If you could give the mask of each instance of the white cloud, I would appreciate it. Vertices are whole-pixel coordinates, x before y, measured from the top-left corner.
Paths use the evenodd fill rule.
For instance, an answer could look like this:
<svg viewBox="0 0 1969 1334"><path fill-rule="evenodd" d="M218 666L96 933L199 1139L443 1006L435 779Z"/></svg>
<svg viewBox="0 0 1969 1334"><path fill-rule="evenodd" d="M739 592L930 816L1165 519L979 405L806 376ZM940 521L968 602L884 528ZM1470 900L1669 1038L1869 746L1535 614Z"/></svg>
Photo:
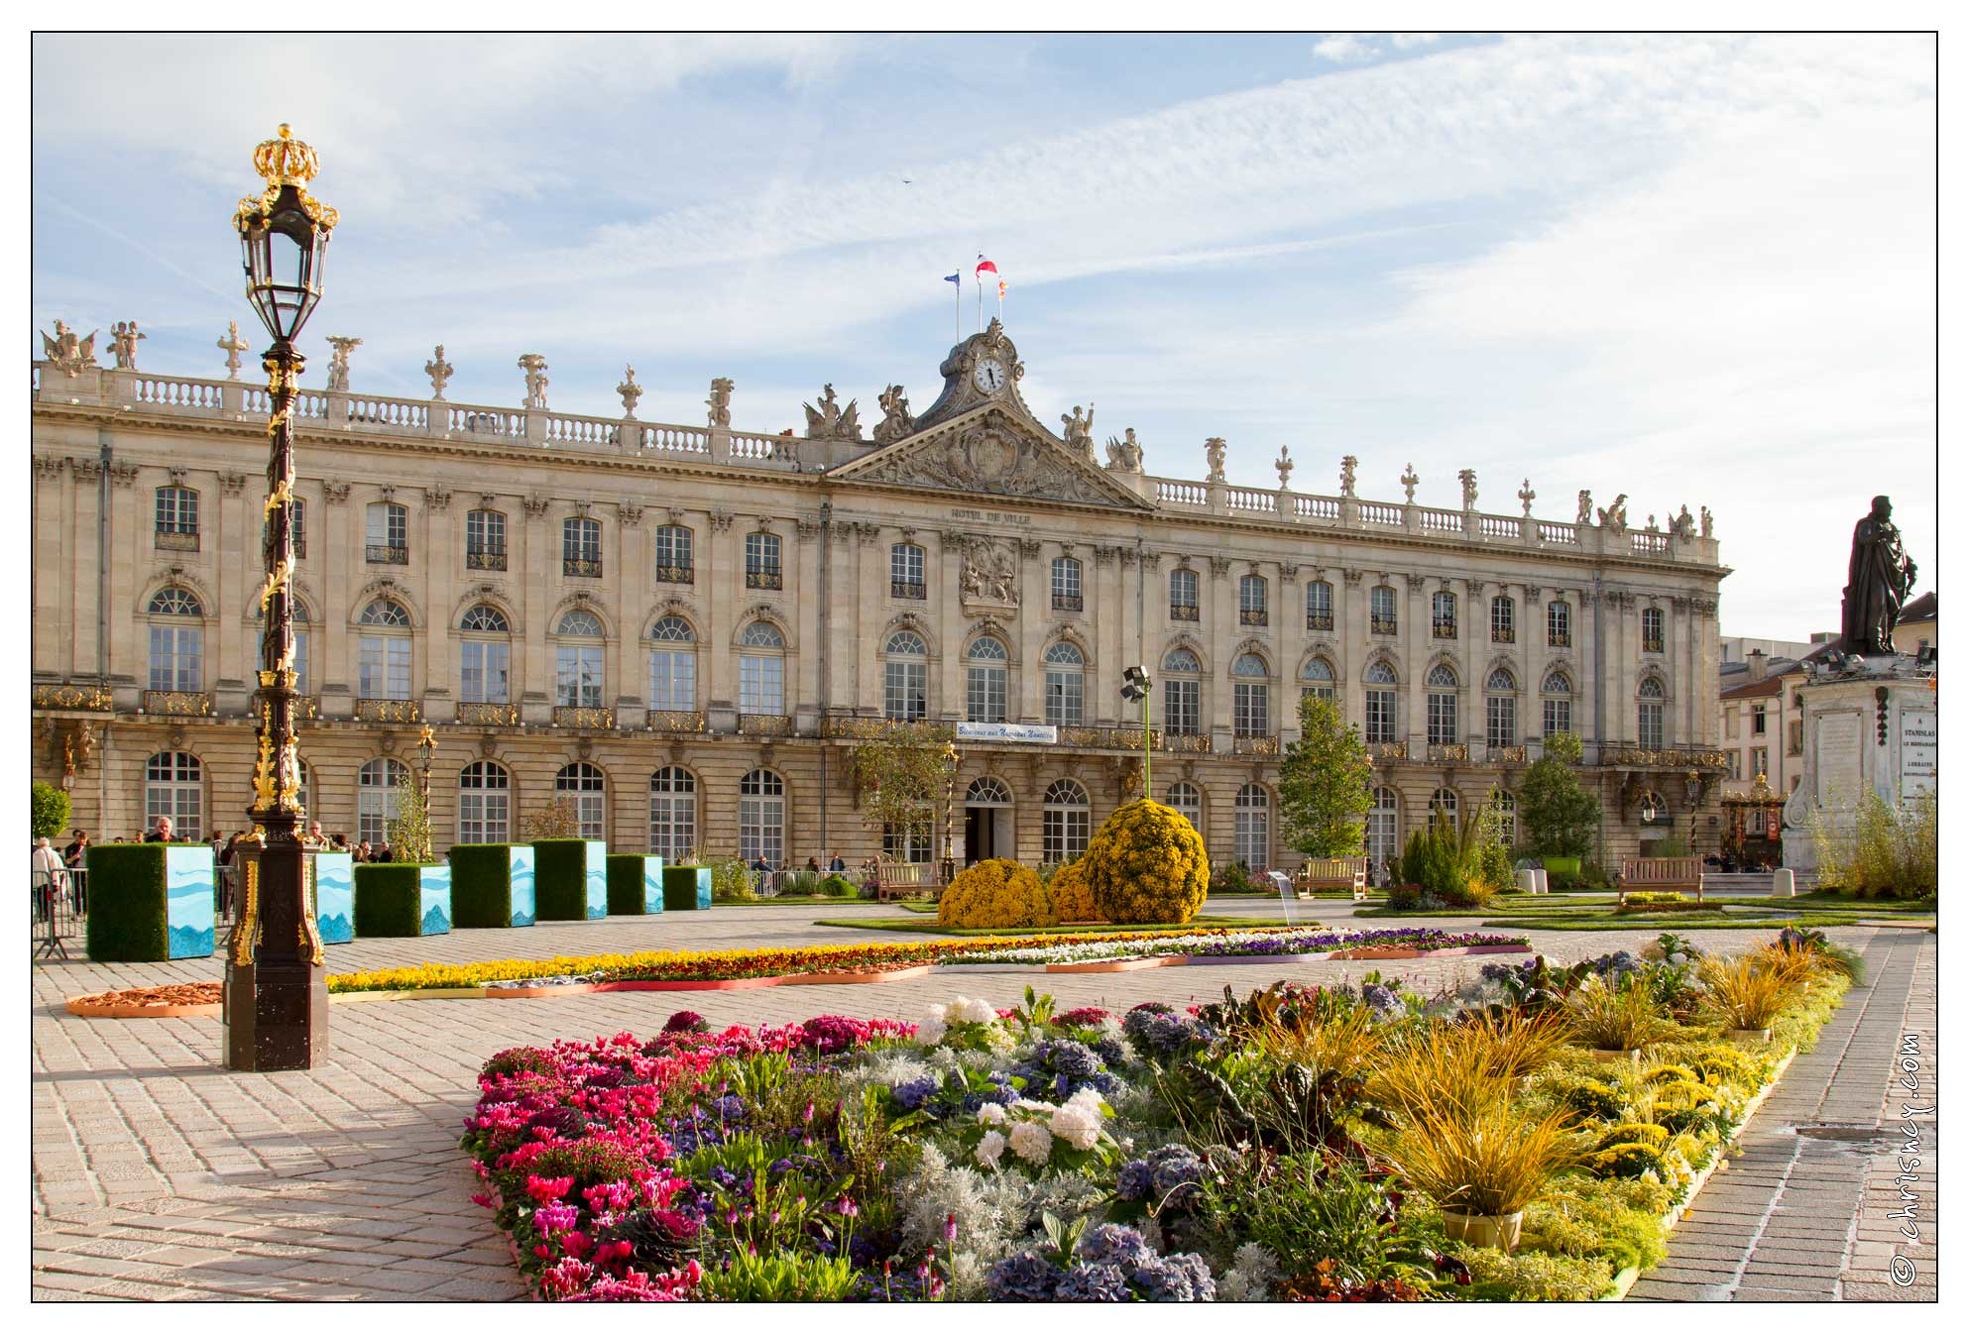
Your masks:
<svg viewBox="0 0 1969 1334"><path fill-rule="evenodd" d="M1403 50L1434 44L1440 40L1441 33L1396 33L1391 35L1391 42L1395 48Z"/></svg>
<svg viewBox="0 0 1969 1334"><path fill-rule="evenodd" d="M1372 46L1355 34L1334 34L1323 38L1314 44L1313 54L1316 58L1334 63L1354 63L1368 59L1375 53Z"/></svg>

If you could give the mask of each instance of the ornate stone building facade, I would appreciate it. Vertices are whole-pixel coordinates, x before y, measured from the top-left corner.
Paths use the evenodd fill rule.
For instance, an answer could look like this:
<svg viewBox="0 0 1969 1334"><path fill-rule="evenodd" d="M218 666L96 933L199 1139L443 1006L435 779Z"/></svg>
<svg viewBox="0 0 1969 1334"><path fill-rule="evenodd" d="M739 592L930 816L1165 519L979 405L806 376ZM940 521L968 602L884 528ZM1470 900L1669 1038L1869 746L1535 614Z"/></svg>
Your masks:
<svg viewBox="0 0 1969 1334"><path fill-rule="evenodd" d="M997 323L949 351L935 403L913 416L901 385L885 388L872 441L828 386L799 437L732 430L732 382L713 382L705 426L641 423L633 371L613 418L550 412L545 358L524 356L526 403L517 409L450 404L440 347L427 400L354 393L339 345L331 389L302 395L299 441L301 656L308 810L331 830L377 839L424 722L433 725L432 814L440 843L518 837L526 814L563 792L615 847L858 861L879 846L845 777L847 751L871 731L1007 723L991 739L965 739L952 816L960 855L1057 861L1140 784L1140 711L1119 696L1123 668L1141 662L1154 673L1155 792L1200 824L1214 858L1285 865L1274 786L1303 691L1330 692L1376 751L1375 851L1385 855L1439 801L1466 817L1496 789L1507 794L1549 730L1577 731L1606 808L1606 854L1634 851L1645 792L1687 815L1707 808L1717 776L1717 542L1684 514L1667 528L1628 529L1623 502L1561 522L1534 518L1529 482L1515 514L1481 512L1470 472L1457 510L1401 502L1359 498L1354 458L1342 460L1337 496L1292 491L1284 452L1276 491L1227 484L1222 440L1207 441L1205 480L1148 476L1132 429L1097 458L1090 413L1051 433L1021 397L1018 351ZM238 376L236 335L228 380L156 376L50 339L32 407L35 775L69 787L78 823L115 838L166 812L201 833L241 827L249 797L266 393ZM926 861L939 849L920 843L891 850Z"/></svg>

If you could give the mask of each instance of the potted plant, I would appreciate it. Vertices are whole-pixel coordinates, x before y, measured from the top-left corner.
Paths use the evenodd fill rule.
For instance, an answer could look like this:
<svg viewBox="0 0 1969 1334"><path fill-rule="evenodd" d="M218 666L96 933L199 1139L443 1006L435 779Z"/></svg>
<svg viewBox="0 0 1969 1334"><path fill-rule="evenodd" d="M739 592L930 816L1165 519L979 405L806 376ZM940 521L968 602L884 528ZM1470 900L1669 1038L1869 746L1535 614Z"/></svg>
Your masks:
<svg viewBox="0 0 1969 1334"><path fill-rule="evenodd" d="M1574 1163L1578 1156L1569 1125L1572 1113L1562 1108L1539 1120L1528 1119L1506 1096L1491 1096L1474 1103L1446 1099L1413 1109L1389 1154L1402 1174L1440 1205L1447 1236L1471 1245L1511 1250L1519 1241L1524 1209L1542 1195L1553 1176Z"/></svg>
<svg viewBox="0 0 1969 1334"><path fill-rule="evenodd" d="M1591 1050L1595 1061L1638 1061L1643 1047L1663 1036L1667 1026L1658 1013L1648 986L1637 977L1593 977L1567 997L1566 1006L1573 1029L1580 1042Z"/></svg>

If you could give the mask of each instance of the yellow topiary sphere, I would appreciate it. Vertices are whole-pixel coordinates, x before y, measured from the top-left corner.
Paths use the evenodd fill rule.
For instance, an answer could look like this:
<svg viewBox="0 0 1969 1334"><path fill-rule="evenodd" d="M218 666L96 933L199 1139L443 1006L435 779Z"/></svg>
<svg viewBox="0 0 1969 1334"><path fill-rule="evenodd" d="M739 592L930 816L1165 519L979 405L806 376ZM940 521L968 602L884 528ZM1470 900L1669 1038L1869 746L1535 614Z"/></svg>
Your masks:
<svg viewBox="0 0 1969 1334"><path fill-rule="evenodd" d="M1188 819L1172 808L1143 798L1117 808L1093 838L1078 865L1083 867L1094 905L1102 918L1116 924L1187 922L1204 902L1210 876L1204 842Z"/></svg>
<svg viewBox="0 0 1969 1334"><path fill-rule="evenodd" d="M1095 906L1087 876L1087 864L1084 858L1059 867L1047 885L1058 921L1065 923L1092 922L1103 920Z"/></svg>
<svg viewBox="0 0 1969 1334"><path fill-rule="evenodd" d="M993 929L1050 925L1056 923L1051 896L1035 871L1007 859L992 859L978 862L957 875L941 896L938 909L938 923L944 926Z"/></svg>

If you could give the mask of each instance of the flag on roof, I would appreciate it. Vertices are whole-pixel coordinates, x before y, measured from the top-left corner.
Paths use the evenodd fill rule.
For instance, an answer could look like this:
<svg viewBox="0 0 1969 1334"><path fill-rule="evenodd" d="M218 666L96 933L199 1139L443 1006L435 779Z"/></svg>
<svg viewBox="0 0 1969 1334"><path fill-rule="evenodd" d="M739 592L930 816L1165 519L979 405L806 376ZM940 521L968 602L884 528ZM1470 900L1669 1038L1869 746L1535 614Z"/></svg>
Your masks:
<svg viewBox="0 0 1969 1334"><path fill-rule="evenodd" d="M1002 303L1007 291L1007 285L1005 281L1000 279L997 285L997 296Z"/></svg>
<svg viewBox="0 0 1969 1334"><path fill-rule="evenodd" d="M942 279L953 284L961 284L961 270L945 277Z"/></svg>
<svg viewBox="0 0 1969 1334"><path fill-rule="evenodd" d="M989 271L996 275L998 271L994 263L981 254L979 254L975 272L979 276L984 272Z"/></svg>

